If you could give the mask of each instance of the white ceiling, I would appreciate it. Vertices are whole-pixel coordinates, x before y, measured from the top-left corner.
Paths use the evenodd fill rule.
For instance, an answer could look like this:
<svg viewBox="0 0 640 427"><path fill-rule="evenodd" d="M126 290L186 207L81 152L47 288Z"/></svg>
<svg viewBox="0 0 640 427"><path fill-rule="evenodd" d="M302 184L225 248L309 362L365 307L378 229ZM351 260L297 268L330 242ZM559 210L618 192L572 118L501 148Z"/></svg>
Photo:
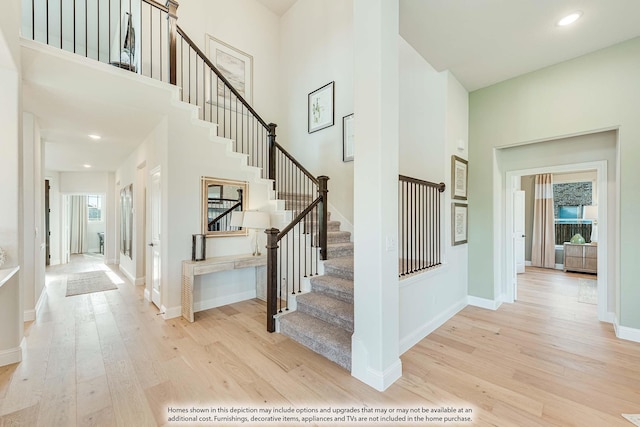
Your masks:
<svg viewBox="0 0 640 427"><path fill-rule="evenodd" d="M471 91L573 58L640 36L640 0L400 0L400 33L437 71L450 70L467 90ZM559 27L555 24L559 19L576 10L583 11L583 17L571 26Z"/></svg>

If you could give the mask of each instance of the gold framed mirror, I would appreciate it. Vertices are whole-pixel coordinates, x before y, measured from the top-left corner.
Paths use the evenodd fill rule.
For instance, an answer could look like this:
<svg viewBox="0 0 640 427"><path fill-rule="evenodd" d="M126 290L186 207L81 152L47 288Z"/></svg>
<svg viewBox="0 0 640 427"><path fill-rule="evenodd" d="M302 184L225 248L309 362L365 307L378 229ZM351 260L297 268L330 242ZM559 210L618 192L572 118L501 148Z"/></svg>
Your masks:
<svg viewBox="0 0 640 427"><path fill-rule="evenodd" d="M238 220L239 217L237 213L247 209L248 203L248 182L230 180L208 177L201 177L202 229L202 233L209 237L216 237L246 235L248 230L242 227Z"/></svg>

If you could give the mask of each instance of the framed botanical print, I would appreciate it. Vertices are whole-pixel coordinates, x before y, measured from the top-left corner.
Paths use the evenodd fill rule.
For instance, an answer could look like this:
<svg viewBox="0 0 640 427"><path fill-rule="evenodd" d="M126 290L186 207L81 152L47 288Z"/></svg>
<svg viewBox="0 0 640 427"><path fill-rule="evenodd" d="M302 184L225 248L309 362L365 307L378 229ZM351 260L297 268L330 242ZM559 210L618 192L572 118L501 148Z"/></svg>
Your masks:
<svg viewBox="0 0 640 427"><path fill-rule="evenodd" d="M308 133L312 133L334 125L334 82L331 82L308 94Z"/></svg>

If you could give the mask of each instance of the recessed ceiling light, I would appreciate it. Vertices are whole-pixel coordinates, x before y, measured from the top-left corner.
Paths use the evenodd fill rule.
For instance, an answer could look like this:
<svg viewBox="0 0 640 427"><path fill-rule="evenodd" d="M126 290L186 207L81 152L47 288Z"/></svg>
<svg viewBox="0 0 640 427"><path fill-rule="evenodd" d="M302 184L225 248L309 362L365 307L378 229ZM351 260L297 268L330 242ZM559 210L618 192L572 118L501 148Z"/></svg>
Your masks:
<svg viewBox="0 0 640 427"><path fill-rule="evenodd" d="M100 140L101 138L101 136L96 134L92 134L88 135L91 139L96 140Z"/></svg>
<svg viewBox="0 0 640 427"><path fill-rule="evenodd" d="M578 20L581 17L583 13L581 11L577 11L575 12L570 14L558 21L557 25L560 26L566 26L571 24Z"/></svg>
<svg viewBox="0 0 640 427"><path fill-rule="evenodd" d="M86 168L90 168L93 167L89 164L84 164L83 167Z"/></svg>

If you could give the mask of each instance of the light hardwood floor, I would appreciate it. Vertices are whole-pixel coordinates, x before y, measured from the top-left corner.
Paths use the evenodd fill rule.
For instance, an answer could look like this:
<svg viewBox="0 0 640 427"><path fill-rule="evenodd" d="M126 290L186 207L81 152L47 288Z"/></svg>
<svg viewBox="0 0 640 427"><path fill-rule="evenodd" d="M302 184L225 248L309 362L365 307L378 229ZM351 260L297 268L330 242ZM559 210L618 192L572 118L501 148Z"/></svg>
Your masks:
<svg viewBox="0 0 640 427"><path fill-rule="evenodd" d="M164 321L156 309L142 298L142 287L134 287L124 279L117 290L65 298L66 273L106 268L94 259L82 258L67 266L50 268L48 275L47 299L35 322L26 325L26 346L23 363L0 368L0 426L131 426L180 425L168 422L167 406L248 405L310 407L332 406L375 407L425 407L452 406L473 408L473 425L520 426L631 426L619 414L640 412L640 344L617 340L611 325L597 322L595 305L577 303L577 278L583 276L530 268L519 280L519 301L493 312L469 306L402 356L403 377L382 394L366 386L341 368L283 336L265 332L265 305L257 299L197 313L195 324L179 319Z"/></svg>

